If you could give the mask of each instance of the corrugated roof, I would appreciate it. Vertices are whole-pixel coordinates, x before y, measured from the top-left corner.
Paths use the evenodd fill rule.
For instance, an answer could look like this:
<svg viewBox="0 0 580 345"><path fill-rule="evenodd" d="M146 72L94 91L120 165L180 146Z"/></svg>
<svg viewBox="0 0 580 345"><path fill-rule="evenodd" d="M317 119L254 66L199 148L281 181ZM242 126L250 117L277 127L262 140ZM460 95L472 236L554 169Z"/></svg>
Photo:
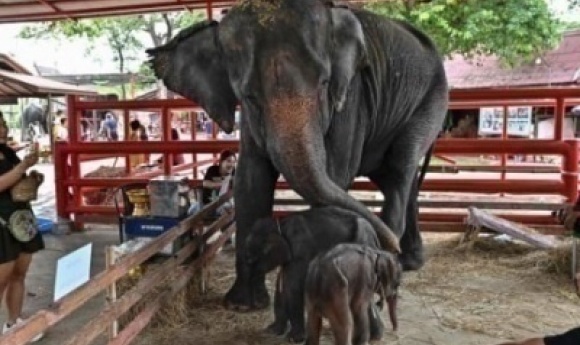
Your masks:
<svg viewBox="0 0 580 345"><path fill-rule="evenodd" d="M0 53L0 70L6 70L15 72L25 74L31 75L32 73L27 69L11 57L9 55L2 53Z"/></svg>
<svg viewBox="0 0 580 345"><path fill-rule="evenodd" d="M86 0L0 0L0 23L57 20L75 18L84 18L128 14L136 14L140 13L200 9L206 8L206 0ZM209 0L214 8L219 7L231 6L235 1L231 0L215 1Z"/></svg>
<svg viewBox="0 0 580 345"><path fill-rule="evenodd" d="M535 63L512 69L505 69L499 65L497 57L493 56L477 58L470 62L460 56L456 56L451 60L445 62L446 71L450 86L454 88L472 88L513 86L517 87L545 85L571 85L580 84L580 30L565 33L559 46L554 50L549 52Z"/></svg>
<svg viewBox="0 0 580 345"><path fill-rule="evenodd" d="M204 9L208 8L208 4L214 9L231 7L238 0L81 0L0 0L0 23L39 21L86 18L128 14L137 14L153 12L162 12L183 10ZM345 0L335 2L363 3L365 0Z"/></svg>
<svg viewBox="0 0 580 345"><path fill-rule="evenodd" d="M53 96L76 95L96 95L97 92L87 89L64 83L58 82L40 77L0 70L0 97L40 97Z"/></svg>

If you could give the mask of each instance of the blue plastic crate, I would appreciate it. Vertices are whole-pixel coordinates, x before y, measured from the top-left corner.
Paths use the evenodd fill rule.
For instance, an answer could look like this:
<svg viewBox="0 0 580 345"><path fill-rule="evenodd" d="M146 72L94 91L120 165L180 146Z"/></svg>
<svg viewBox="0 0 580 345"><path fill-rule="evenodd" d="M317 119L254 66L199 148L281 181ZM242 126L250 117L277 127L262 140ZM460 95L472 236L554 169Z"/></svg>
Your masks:
<svg viewBox="0 0 580 345"><path fill-rule="evenodd" d="M36 217L37 227L38 225L38 231L41 233L47 233L52 232L54 226L54 222L51 220L46 218L42 218Z"/></svg>
<svg viewBox="0 0 580 345"><path fill-rule="evenodd" d="M162 234L178 224L182 220L176 218L154 217L126 217L124 220L124 234L128 239L136 237L156 237Z"/></svg>

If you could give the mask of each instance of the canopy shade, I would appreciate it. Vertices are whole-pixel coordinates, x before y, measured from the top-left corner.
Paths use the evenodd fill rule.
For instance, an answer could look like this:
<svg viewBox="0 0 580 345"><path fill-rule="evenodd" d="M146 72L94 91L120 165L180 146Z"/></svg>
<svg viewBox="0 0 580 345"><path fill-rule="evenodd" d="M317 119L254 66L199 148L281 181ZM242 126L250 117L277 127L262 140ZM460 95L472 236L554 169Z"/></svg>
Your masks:
<svg viewBox="0 0 580 345"><path fill-rule="evenodd" d="M117 15L140 14L144 13L217 8L229 8L239 0L0 0L0 23L42 21L50 21L66 19L92 18ZM340 0L335 3L363 3L367 0ZM374 0L378 1L391 1L389 0Z"/></svg>
<svg viewBox="0 0 580 345"><path fill-rule="evenodd" d="M39 21L46 21L109 16L116 15L185 10L204 9L208 7L209 2L213 8L229 7L235 3L235 0L223 0L219 1L207 0L97 0L0 0L0 23Z"/></svg>
<svg viewBox="0 0 580 345"><path fill-rule="evenodd" d="M98 92L68 84L30 75L16 73L0 70L0 98L21 97L40 98L50 96L56 96L75 95L82 96L97 95Z"/></svg>

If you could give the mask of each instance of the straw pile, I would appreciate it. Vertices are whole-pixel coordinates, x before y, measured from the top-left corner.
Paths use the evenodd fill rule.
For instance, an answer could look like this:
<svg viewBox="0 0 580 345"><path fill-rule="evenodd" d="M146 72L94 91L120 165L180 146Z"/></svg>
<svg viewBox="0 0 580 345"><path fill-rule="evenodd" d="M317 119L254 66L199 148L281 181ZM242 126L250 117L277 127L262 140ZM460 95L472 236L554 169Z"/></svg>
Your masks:
<svg viewBox="0 0 580 345"><path fill-rule="evenodd" d="M430 246L429 261L421 271L414 274L409 274L404 284L405 288L415 294L420 295L425 306L429 306L441 325L450 329L485 334L498 337L515 339L556 329L566 329L570 313L574 314L580 305L570 283L571 267L571 242L563 241L562 247L552 250L540 250L521 242L499 241L491 237L480 237L475 243L472 249L458 246L460 235L442 237ZM559 320L553 316L557 313L564 314L565 318Z"/></svg>
<svg viewBox="0 0 580 345"><path fill-rule="evenodd" d="M570 243L565 242L561 249L551 251L539 250L524 244L509 242L504 243L488 238L481 238L471 250L457 249L460 235L425 234L428 262L421 271L405 273L401 291L399 335L395 336L387 329L383 343L411 345L428 344L451 344L437 338L445 335L455 344L472 345L485 343L496 344L509 339L517 339L534 334L562 331L578 324L580 316L580 303L574 293L569 279L570 265ZM233 251L224 251L218 255L212 265L207 294L192 296L187 300L187 322L157 323L136 340L135 344L148 345L167 343L188 345L223 344L227 345L242 344L288 344L284 338L264 334L263 329L273 321L272 308L261 311L245 313L234 312L224 309L222 304L223 297L235 279ZM333 344L332 338L325 324L321 345ZM272 294L276 274L269 274L268 287ZM388 318L383 313L384 321L388 325Z"/></svg>
<svg viewBox="0 0 580 345"><path fill-rule="evenodd" d="M196 275L187 286L171 298L171 302L163 305L150 322L149 327L153 327L172 328L189 322L190 305L189 301L200 295L200 282L201 276ZM134 269L132 273L118 280L117 287L117 293L119 298L135 286L148 269L152 269L155 264L143 264ZM120 329L122 329L130 323L146 306L152 302L154 298L143 298L118 319ZM174 274L161 283L148 294L148 296L155 296L160 292L174 280L178 278L179 274Z"/></svg>
<svg viewBox="0 0 580 345"><path fill-rule="evenodd" d="M104 205L109 206L113 205L114 200L114 188L102 188L97 190L83 192L83 198L86 205ZM100 166L100 167L86 174L84 177L89 178L112 178L125 177L127 174L124 167L120 167Z"/></svg>

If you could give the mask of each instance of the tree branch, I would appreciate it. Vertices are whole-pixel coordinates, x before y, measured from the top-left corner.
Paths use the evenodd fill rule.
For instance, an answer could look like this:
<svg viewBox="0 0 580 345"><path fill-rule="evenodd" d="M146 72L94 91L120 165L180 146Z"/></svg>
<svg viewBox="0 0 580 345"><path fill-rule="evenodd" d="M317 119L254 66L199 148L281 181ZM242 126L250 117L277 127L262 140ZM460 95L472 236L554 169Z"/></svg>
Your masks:
<svg viewBox="0 0 580 345"><path fill-rule="evenodd" d="M164 20L167 27L165 39L163 43L167 43L171 38L174 35L172 34L173 28L173 24L166 13L165 12L162 16Z"/></svg>

